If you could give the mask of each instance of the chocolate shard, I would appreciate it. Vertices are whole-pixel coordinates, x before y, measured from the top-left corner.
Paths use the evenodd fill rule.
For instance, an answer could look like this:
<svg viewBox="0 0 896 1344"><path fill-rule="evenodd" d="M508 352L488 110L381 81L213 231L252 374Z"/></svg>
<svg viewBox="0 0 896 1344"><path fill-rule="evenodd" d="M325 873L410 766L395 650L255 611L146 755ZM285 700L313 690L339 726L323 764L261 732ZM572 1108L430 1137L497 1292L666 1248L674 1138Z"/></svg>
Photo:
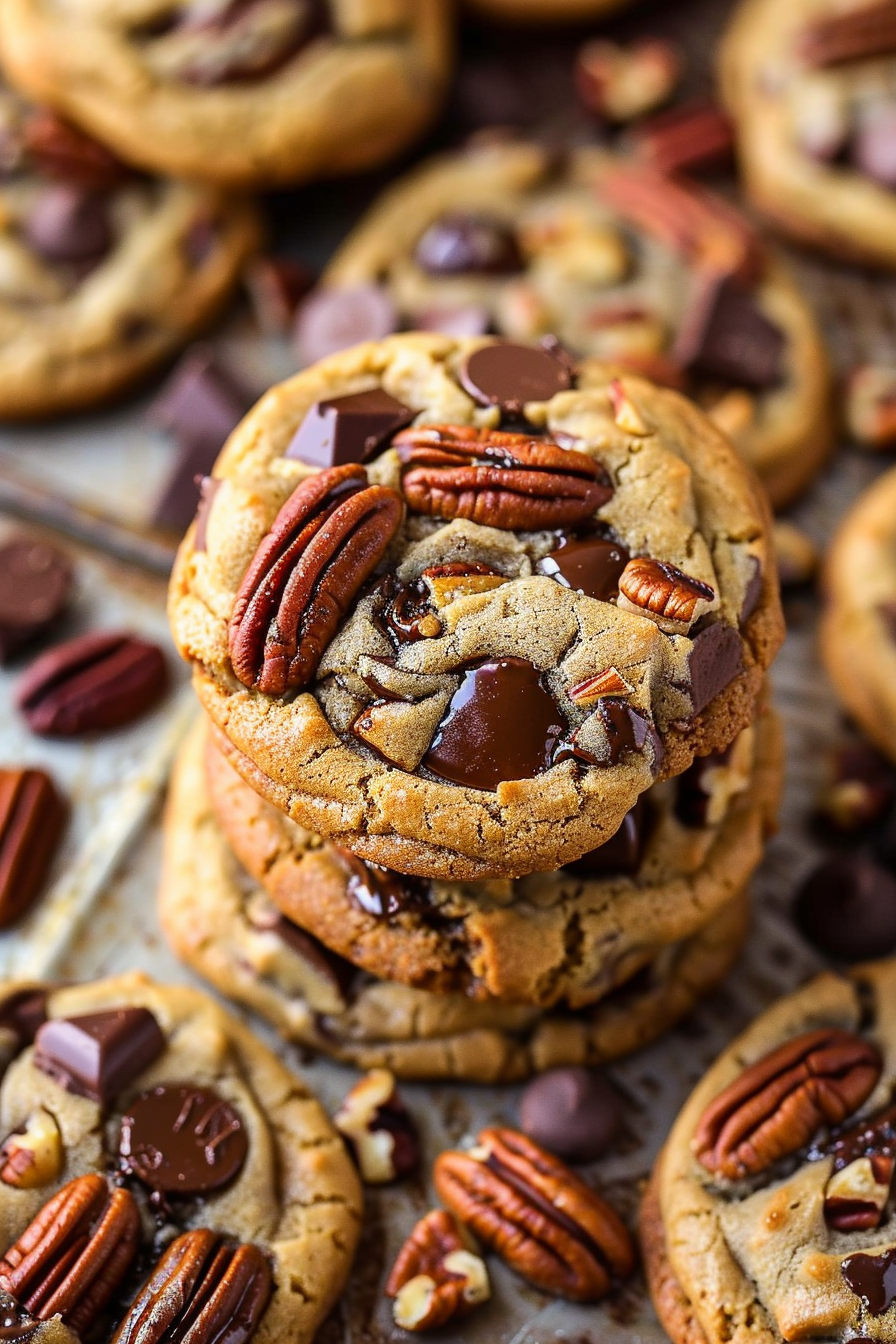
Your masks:
<svg viewBox="0 0 896 1344"><path fill-rule="evenodd" d="M417 413L380 388L318 402L309 409L286 450L285 457L302 461L312 466L325 468L350 463L368 461L390 436L411 423Z"/></svg>
<svg viewBox="0 0 896 1344"><path fill-rule="evenodd" d="M701 274L677 336L671 358L678 364L699 375L722 379L736 385L759 390L773 386L782 380L785 340L782 331L766 317L759 307L754 294L728 275Z"/></svg>
<svg viewBox="0 0 896 1344"><path fill-rule="evenodd" d="M693 646L688 659L690 682L689 687L693 713L697 715L727 686L743 671L743 643L737 629L719 620L708 626L693 638Z"/></svg>
<svg viewBox="0 0 896 1344"><path fill-rule="evenodd" d="M107 1106L166 1050L165 1037L154 1015L146 1007L123 1007L75 1017L51 1019L39 1028L35 1041L34 1064L66 1090Z"/></svg>

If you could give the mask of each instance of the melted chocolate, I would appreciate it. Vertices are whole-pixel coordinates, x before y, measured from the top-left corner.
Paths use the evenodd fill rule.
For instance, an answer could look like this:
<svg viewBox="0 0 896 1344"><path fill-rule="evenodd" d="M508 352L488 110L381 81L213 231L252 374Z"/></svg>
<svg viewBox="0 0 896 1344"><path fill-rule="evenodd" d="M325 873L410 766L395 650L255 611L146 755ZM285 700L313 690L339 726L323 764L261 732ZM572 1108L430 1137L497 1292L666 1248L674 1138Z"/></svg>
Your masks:
<svg viewBox="0 0 896 1344"><path fill-rule="evenodd" d="M675 815L684 826L695 829L701 829L707 825L710 796L707 787L707 776L710 771L725 763L730 755L730 748L722 752L714 753L695 759L690 767L679 776L676 781Z"/></svg>
<svg viewBox="0 0 896 1344"><path fill-rule="evenodd" d="M566 870L580 876L599 878L618 875L627 876L636 874L642 862L648 831L648 807L642 796L626 816L617 832L607 841L578 860L566 865Z"/></svg>
<svg viewBox="0 0 896 1344"><path fill-rule="evenodd" d="M389 919L406 912L420 912L428 907L428 883L423 879L399 874L387 868L363 860L347 850L337 847L338 851L349 870L348 894L365 912L378 919Z"/></svg>
<svg viewBox="0 0 896 1344"><path fill-rule="evenodd" d="M876 1317L884 1314L896 1300L896 1247L876 1256L862 1253L851 1255L842 1262L843 1277L851 1290L863 1303L869 1314Z"/></svg>
<svg viewBox="0 0 896 1344"><path fill-rule="evenodd" d="M382 605L374 618L378 626L389 638L396 647L406 643L415 642L424 637L420 629L420 621L433 612L428 589L419 579L411 585L400 581L393 575L387 575L377 586L376 592L382 597Z"/></svg>
<svg viewBox="0 0 896 1344"><path fill-rule="evenodd" d="M595 536L578 539L572 538L563 541L561 545L538 562L537 568L539 572L555 579L564 586L601 601L609 602L618 595L618 581L630 557L626 547L602 537Z"/></svg>
<svg viewBox="0 0 896 1344"><path fill-rule="evenodd" d="M136 1098L122 1119L119 1143L119 1153L123 1169L154 1190L170 1195L194 1195L220 1189L232 1182L244 1165L248 1151L248 1137L242 1121L235 1108L209 1088L183 1084L158 1086Z"/></svg>

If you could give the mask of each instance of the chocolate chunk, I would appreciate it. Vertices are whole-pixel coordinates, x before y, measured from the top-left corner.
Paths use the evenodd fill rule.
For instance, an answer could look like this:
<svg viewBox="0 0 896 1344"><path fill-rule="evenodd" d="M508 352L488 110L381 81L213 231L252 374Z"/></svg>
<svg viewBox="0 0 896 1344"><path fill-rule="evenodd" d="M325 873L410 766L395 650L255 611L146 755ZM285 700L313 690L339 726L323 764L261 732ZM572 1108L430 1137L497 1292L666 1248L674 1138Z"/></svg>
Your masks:
<svg viewBox="0 0 896 1344"><path fill-rule="evenodd" d="M319 977L329 984L341 998L346 999L358 973L356 967L333 952L278 911L271 910L264 917L253 917L252 921L255 927L266 929L273 933Z"/></svg>
<svg viewBox="0 0 896 1344"><path fill-rule="evenodd" d="M287 458L297 459L316 467L328 467L369 460L388 438L413 420L415 412L379 387L367 391L343 396L315 403L306 414L285 452Z"/></svg>
<svg viewBox="0 0 896 1344"><path fill-rule="evenodd" d="M740 628L744 626L755 611L762 593L763 575L761 564L756 556L751 556L752 572L746 586L743 603L740 615Z"/></svg>
<svg viewBox="0 0 896 1344"><path fill-rule="evenodd" d="M832 958L851 963L887 955L896 949L896 878L870 859L858 854L829 857L805 879L797 894L794 909L795 922L809 942Z"/></svg>
<svg viewBox="0 0 896 1344"><path fill-rule="evenodd" d="M526 403L547 401L573 385L573 376L566 361L546 349L504 341L482 346L467 356L460 369L459 378L463 387L476 402L485 406L499 406L505 415L520 416Z"/></svg>
<svg viewBox="0 0 896 1344"><path fill-rule="evenodd" d="M591 1162L605 1152L617 1134L622 1120L621 1098L603 1075L580 1067L562 1067L548 1071L528 1085L520 1100L521 1129L533 1140L559 1156L575 1162Z"/></svg>
<svg viewBox="0 0 896 1344"><path fill-rule="evenodd" d="M677 364L703 376L722 379L740 386L761 390L780 383L784 370L785 338L780 329L768 319L758 306L755 295L727 276L701 274L676 339L672 357Z"/></svg>
<svg viewBox="0 0 896 1344"><path fill-rule="evenodd" d="M643 751L649 735L649 725L645 717L625 702L608 696L600 702L599 711L606 730L609 744L608 765L617 765L626 755Z"/></svg>
<svg viewBox="0 0 896 1344"><path fill-rule="evenodd" d="M433 774L465 787L493 791L502 781L531 778L550 768L554 751L565 729L560 712L536 667L521 658L509 657L470 668L452 699L423 763Z"/></svg>
<svg viewBox="0 0 896 1344"><path fill-rule="evenodd" d="M40 1027L36 1035L33 1063L67 1091L107 1106L166 1050L166 1040L154 1015L146 1007L123 1007L75 1017L51 1019Z"/></svg>
<svg viewBox="0 0 896 1344"><path fill-rule="evenodd" d="M35 986L15 991L0 1001L0 1030L12 1033L16 1038L19 1050L33 1043L38 1029L47 1019L47 1011L48 989L40 986Z"/></svg>
<svg viewBox="0 0 896 1344"><path fill-rule="evenodd" d="M688 658L689 689L694 715L698 714L727 686L743 671L743 643L737 630L722 621L716 621L693 637L693 645Z"/></svg>
<svg viewBox="0 0 896 1344"><path fill-rule="evenodd" d="M404 912L421 912L427 910L429 883L422 879L397 873L392 870L361 859L347 850L337 846L338 852L349 870L348 894L364 911L378 919L388 919Z"/></svg>
<svg viewBox="0 0 896 1344"><path fill-rule="evenodd" d="M482 214L456 212L444 215L432 223L418 241L414 255L416 262L423 270L432 275L482 274L489 275L504 275L518 272L523 269L524 261L514 232L508 224L496 218Z"/></svg>
<svg viewBox="0 0 896 1344"><path fill-rule="evenodd" d="M42 770L31 768L0 769L0 929L6 928L22 916L39 896L59 842L67 815L67 808L52 779Z"/></svg>
<svg viewBox="0 0 896 1344"><path fill-rule="evenodd" d="M205 552L207 545L207 533L208 523L215 497L222 483L219 479L205 476L198 481L199 503L195 516L195 528L193 540L193 548L195 552Z"/></svg>
<svg viewBox="0 0 896 1344"><path fill-rule="evenodd" d="M629 876L638 873L644 854L648 830L647 806L642 796L626 815L619 829L610 839L578 860L566 865L566 870L577 875L592 878L603 878L611 876Z"/></svg>
<svg viewBox="0 0 896 1344"><path fill-rule="evenodd" d="M90 634L73 639L48 651L33 664L20 681L16 701L31 730L42 735L64 737L118 727L133 721L154 705L164 693L167 683L167 667L161 648L125 632Z"/></svg>
<svg viewBox="0 0 896 1344"><path fill-rule="evenodd" d="M218 457L221 446L202 438L184 443L178 448L173 468L154 507L152 521L154 526L182 536L196 515L202 501L201 481L211 479L209 475Z"/></svg>
<svg viewBox="0 0 896 1344"><path fill-rule="evenodd" d="M244 1124L235 1108L210 1088L183 1084L158 1086L136 1098L122 1118L119 1145L119 1153L123 1169L153 1189L169 1195L198 1195L221 1189L233 1181L244 1165L248 1152L248 1137Z"/></svg>
<svg viewBox="0 0 896 1344"><path fill-rule="evenodd" d="M41 1323L20 1307L14 1298L6 1292L0 1292L0 1340L5 1344L23 1344L32 1339L41 1327Z"/></svg>
<svg viewBox="0 0 896 1344"><path fill-rule="evenodd" d="M297 314L294 331L294 340L300 367L304 367L361 342L383 339L399 329L398 313L390 297L384 289L373 284L344 289L320 289L302 305Z"/></svg>
<svg viewBox="0 0 896 1344"><path fill-rule="evenodd" d="M491 319L487 308L475 305L453 307L432 307L417 313L413 321L413 329L438 333L459 338L483 336L491 330Z"/></svg>
<svg viewBox="0 0 896 1344"><path fill-rule="evenodd" d="M721 752L712 753L696 759L675 781L675 815L683 826L700 830L709 823L709 811L712 799L708 786L708 775L728 760L732 750L728 748Z"/></svg>
<svg viewBox="0 0 896 1344"><path fill-rule="evenodd" d="M609 602L618 595L618 581L630 557L628 550L620 544L600 537L590 537L581 539L570 538L538 562L536 570L555 579L564 586L599 600Z"/></svg>
<svg viewBox="0 0 896 1344"><path fill-rule="evenodd" d="M0 663L5 663L31 641L50 630L64 611L71 593L72 573L68 560L61 552L46 543L23 536L16 536L0 546Z"/></svg>
<svg viewBox="0 0 896 1344"><path fill-rule="evenodd" d="M844 1279L853 1293L861 1300L869 1314L874 1317L882 1316L896 1301L896 1248L891 1248L879 1255L860 1253L854 1254L843 1260L841 1269Z"/></svg>
<svg viewBox="0 0 896 1344"><path fill-rule="evenodd" d="M896 188L896 102L886 102L869 113L860 123L852 139L850 147L850 158L859 171L880 185L891 190Z"/></svg>
<svg viewBox="0 0 896 1344"><path fill-rule="evenodd" d="M262 333L269 336L283 336L289 332L299 304L311 290L315 281L314 272L302 263L283 258L259 257L251 263L246 273L245 282L256 320Z"/></svg>
<svg viewBox="0 0 896 1344"><path fill-rule="evenodd" d="M49 186L39 194L24 222L24 236L29 245L43 257L52 262L79 264L96 263L110 250L113 238L107 198L104 194L70 184Z"/></svg>

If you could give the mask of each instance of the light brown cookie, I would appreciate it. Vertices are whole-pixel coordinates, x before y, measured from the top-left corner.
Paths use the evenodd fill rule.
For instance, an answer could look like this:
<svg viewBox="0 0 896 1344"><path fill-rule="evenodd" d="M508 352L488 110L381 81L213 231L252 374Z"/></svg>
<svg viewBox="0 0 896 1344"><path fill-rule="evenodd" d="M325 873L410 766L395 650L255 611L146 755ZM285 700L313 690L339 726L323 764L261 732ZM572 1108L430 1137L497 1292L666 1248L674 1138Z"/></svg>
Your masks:
<svg viewBox="0 0 896 1344"><path fill-rule="evenodd" d="M639 1049L676 1023L725 977L742 946L749 917L749 897L739 891L692 936L668 947L595 1007L575 1013L540 1011L532 1006L478 1002L462 994L431 994L360 973L282 917L263 889L249 878L223 837L209 802L204 769L204 725L197 725L175 768L166 812L164 864L158 904L164 932L178 955L228 997L245 1004L272 1022L285 1037L360 1068L385 1067L406 1078L442 1078L489 1083L510 1082L561 1064L598 1064Z"/></svg>
<svg viewBox="0 0 896 1344"><path fill-rule="evenodd" d="M742 172L750 200L784 232L842 258L896 267L896 166L892 148L896 125L896 98L894 91L893 7L888 0L798 0L783 6L772 0L741 0L721 49L720 72L724 97L735 124Z"/></svg>
<svg viewBox="0 0 896 1344"><path fill-rule="evenodd" d="M767 250L746 220L705 189L668 180L647 167L586 147L569 152L559 173L555 155L542 146L506 142L474 145L465 152L434 158L391 186L341 247L322 278L324 289L379 285L403 326L452 331L464 323L518 340L554 333L575 353L685 387L732 439L761 477L775 506L783 506L802 491L822 466L831 447L833 424L827 358L815 319L782 260ZM720 251L727 239L731 271L741 262L741 279L720 284Z"/></svg>
<svg viewBox="0 0 896 1344"><path fill-rule="evenodd" d="M769 1010L724 1052L692 1094L677 1119L656 1168L642 1214L642 1243L653 1300L673 1344L778 1344L792 1339L889 1340L896 1338L896 1222L890 1188L894 1165L894 1011L896 1007L896 961L869 964L847 978L825 973Z"/></svg>
<svg viewBox="0 0 896 1344"><path fill-rule="evenodd" d="M725 748L752 718L762 679L783 635L767 508L759 486L728 443L686 399L636 378L613 380L574 369L558 349L415 334L360 346L324 361L269 392L237 429L219 459L199 529L189 530L172 577L169 612L178 649L194 666L196 687L230 757L254 788L299 823L369 859L401 871L464 880L550 870L587 852L613 834L646 786L685 769L695 755ZM366 468L346 464L315 475L307 462L363 454L379 451Z"/></svg>
<svg viewBox="0 0 896 1344"><path fill-rule="evenodd" d="M447 0L265 0L248 7L155 0L111 6L71 0L60 5L41 0L13 0L0 15L0 51L11 79L30 95L50 104L138 167L185 178L238 186L296 182L356 170L382 162L412 142L436 112L450 71L451 35Z"/></svg>
<svg viewBox="0 0 896 1344"><path fill-rule="evenodd" d="M32 987L5 985L0 1003L0 1038L10 1058L0 1083L0 1127L5 1140L0 1185L0 1273L21 1305L50 1317L54 1303L66 1322L81 1336L110 1316L119 1320L142 1282L179 1236L195 1280L172 1279L168 1300L156 1280L156 1299L147 1303L143 1331L159 1330L166 1308L178 1319L205 1287L230 1291L230 1317L237 1308L254 1341L311 1341L345 1283L360 1229L361 1195L355 1170L334 1128L305 1085L247 1030L204 994L188 988L159 986L138 973L35 995ZM57 1297L32 1303L26 1278L13 1274L17 1256L10 1249L64 1186L72 1213L59 1213L57 1243L35 1250L33 1272L44 1285L56 1274ZM60 1287L68 1239L90 1230L105 1205L108 1211L85 1251L103 1267L95 1297L110 1298L105 1311L90 1296L91 1276L81 1267ZM228 1250L211 1266L214 1239L200 1229L209 1229ZM122 1176L112 1194L105 1181L109 1171ZM244 1247L227 1270L228 1258L239 1243Z"/></svg>

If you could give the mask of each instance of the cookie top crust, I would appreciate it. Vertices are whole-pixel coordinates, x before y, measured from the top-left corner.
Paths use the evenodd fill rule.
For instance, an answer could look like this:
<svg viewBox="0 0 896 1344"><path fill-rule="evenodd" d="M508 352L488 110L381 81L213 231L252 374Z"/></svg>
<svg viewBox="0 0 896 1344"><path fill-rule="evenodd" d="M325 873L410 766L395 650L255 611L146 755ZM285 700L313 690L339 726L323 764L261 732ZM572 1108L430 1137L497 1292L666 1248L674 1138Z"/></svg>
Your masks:
<svg viewBox="0 0 896 1344"><path fill-rule="evenodd" d="M678 1118L661 1157L656 1186L668 1260L679 1291L660 1294L670 1310L663 1316L675 1339L731 1340L738 1344L774 1344L800 1338L892 1340L896 1331L896 1299L892 1267L896 1260L896 1221L890 1187L894 1164L894 1055L892 1028L896 1006L896 962L869 964L846 978L826 973L774 1006L725 1051L694 1091Z"/></svg>
<svg viewBox="0 0 896 1344"><path fill-rule="evenodd" d="M752 716L756 695L783 633L776 579L770 558L767 506L755 480L725 439L684 398L636 379L606 381L575 370L561 349L414 334L364 345L322 362L269 392L229 439L206 497L198 550L195 526L185 537L171 583L170 612L176 643L195 670L197 691L250 784L295 820L372 860L404 872L466 880L550 870L587 852L612 834L650 782L684 770L695 754L724 748ZM306 463L325 442L329 455L374 453L367 467L346 462L317 474ZM386 393L385 405L370 422L369 393Z"/></svg>
<svg viewBox="0 0 896 1344"><path fill-rule="evenodd" d="M0 1280L22 1309L41 1314L14 1273L11 1249L54 1196L102 1203L110 1196L121 1236L114 1263L125 1266L105 1307L86 1302L76 1282L58 1308L76 1336L119 1319L148 1274L174 1246L203 1244L217 1233L221 1247L243 1246L237 1262L252 1271L242 1303L266 1303L254 1328L254 1341L311 1340L343 1287L359 1232L362 1200L354 1167L326 1115L302 1082L242 1026L198 990L159 986L137 973L61 990L7 983L0 994L0 1040L5 1065L0 1090L4 1164L0 1173ZM105 1218L93 1234L97 1247L107 1231Z"/></svg>
<svg viewBox="0 0 896 1344"><path fill-rule="evenodd" d="M674 181L647 166L588 147L569 151L561 160L542 145L504 142L471 145L465 152L434 157L392 185L355 228L323 275L324 291L374 285L385 295L402 327L471 335L488 331L521 341L555 333L577 355L636 372L689 393L734 441L760 475L776 507L797 495L821 464L831 443L828 367L816 321L781 260L769 251L747 220L705 188Z"/></svg>
<svg viewBox="0 0 896 1344"><path fill-rule="evenodd" d="M123 4L94 0L20 0L0 18L0 49L12 80L27 92L49 103L139 167L232 186L284 183L356 170L382 161L412 141L435 112L448 76L450 61L449 7L444 0L262 0L250 6L231 6L220 0L130 0Z"/></svg>

